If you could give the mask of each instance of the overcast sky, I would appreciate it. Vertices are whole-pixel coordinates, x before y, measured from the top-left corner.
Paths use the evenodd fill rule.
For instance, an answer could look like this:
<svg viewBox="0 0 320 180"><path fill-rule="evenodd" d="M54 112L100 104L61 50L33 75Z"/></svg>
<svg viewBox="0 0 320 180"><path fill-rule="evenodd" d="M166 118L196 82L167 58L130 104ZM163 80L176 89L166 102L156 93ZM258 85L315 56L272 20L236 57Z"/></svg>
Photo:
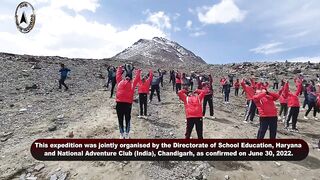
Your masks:
<svg viewBox="0 0 320 180"><path fill-rule="evenodd" d="M40 55L56 55L70 57L95 58L104 58L111 57L142 38L150 39L156 36L164 37L177 42L200 56L209 63L226 63L244 61L286 60L287 59L304 60L311 56L313 61L319 62L320 51L320 0L284 0L278 1L262 0L154 0L28 0L36 10L36 26L29 34L23 34L18 31L15 25L14 14L16 6L21 2L16 0L0 0L0 51L23 54Z"/></svg>

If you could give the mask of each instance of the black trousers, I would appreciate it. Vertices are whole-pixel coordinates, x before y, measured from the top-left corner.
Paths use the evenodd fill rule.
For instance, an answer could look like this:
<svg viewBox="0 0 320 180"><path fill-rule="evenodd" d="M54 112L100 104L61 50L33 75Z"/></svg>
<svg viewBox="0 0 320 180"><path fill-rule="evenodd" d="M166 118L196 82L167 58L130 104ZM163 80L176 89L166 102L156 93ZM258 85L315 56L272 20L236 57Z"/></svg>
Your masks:
<svg viewBox="0 0 320 180"><path fill-rule="evenodd" d="M139 95L140 112L140 115L142 116L144 116L142 115L147 116L147 100L148 98L146 93L142 93L140 94Z"/></svg>
<svg viewBox="0 0 320 180"><path fill-rule="evenodd" d="M171 77L169 83L171 83L172 81L173 90L175 90L176 82L175 83L175 78L173 77Z"/></svg>
<svg viewBox="0 0 320 180"><path fill-rule="evenodd" d="M193 82L190 82L190 86L192 92L193 89Z"/></svg>
<svg viewBox="0 0 320 180"><path fill-rule="evenodd" d="M239 88L235 88L235 96L238 96L239 92Z"/></svg>
<svg viewBox="0 0 320 180"><path fill-rule="evenodd" d="M273 89L278 89L278 84L280 83L274 83L273 85Z"/></svg>
<svg viewBox="0 0 320 180"><path fill-rule="evenodd" d="M230 92L225 92L224 98L225 102L229 102L229 98Z"/></svg>
<svg viewBox="0 0 320 180"><path fill-rule="evenodd" d="M198 138L199 139L203 139L203 123L202 118L189 118L188 117L187 122L185 137L186 139L190 139L190 138L194 125L196 126L196 130Z"/></svg>
<svg viewBox="0 0 320 180"><path fill-rule="evenodd" d="M304 109L308 103L308 95L306 94L304 94L304 98L303 107Z"/></svg>
<svg viewBox="0 0 320 180"><path fill-rule="evenodd" d="M283 116L287 116L288 108L287 103L281 103L280 106L279 116L281 116L282 115L282 111L283 112Z"/></svg>
<svg viewBox="0 0 320 180"><path fill-rule="evenodd" d="M176 86L176 94L178 94L178 91L181 90L181 83L177 83Z"/></svg>
<svg viewBox="0 0 320 180"><path fill-rule="evenodd" d="M296 129L297 120L299 113L299 111L300 107L290 107L289 110L289 112L286 123L286 127L289 127L289 123L291 118L292 118L292 129Z"/></svg>
<svg viewBox="0 0 320 180"><path fill-rule="evenodd" d="M255 103L251 100L248 100L247 102L247 106L245 116L245 121L248 121L249 116L250 117L250 121L253 121L254 118L257 110Z"/></svg>
<svg viewBox="0 0 320 180"><path fill-rule="evenodd" d="M116 85L116 81L114 80L112 80L111 84L112 82L111 86L112 84L111 89L111 93L110 91L111 95L110 93L110 98L113 96L115 87Z"/></svg>
<svg viewBox="0 0 320 180"><path fill-rule="evenodd" d="M151 102L155 91L157 92L158 101L161 102L160 95L160 86L158 85L152 85L151 88L150 100Z"/></svg>
<svg viewBox="0 0 320 180"><path fill-rule="evenodd" d="M207 103L209 104L210 114L210 116L213 116L214 115L213 104L213 96L212 94L210 95L205 95L203 102L203 116L205 116Z"/></svg>
<svg viewBox="0 0 320 180"><path fill-rule="evenodd" d="M132 104L129 103L117 102L116 106L116 110L118 118L119 128L121 134L125 133L124 132L128 133L130 132L130 128L131 114ZM126 126L124 131L124 120L125 118L125 122Z"/></svg>
<svg viewBox="0 0 320 180"><path fill-rule="evenodd" d="M309 116L308 115L313 108L313 116L316 117L317 110L316 106L316 102L309 102L308 105L308 109L305 114L305 116Z"/></svg>
<svg viewBox="0 0 320 180"><path fill-rule="evenodd" d="M277 121L278 121L277 117L260 117L260 125L257 136L257 139L264 139L266 132L269 128L270 138L270 139L274 139L276 138L277 128Z"/></svg>
<svg viewBox="0 0 320 180"><path fill-rule="evenodd" d="M66 78L61 78L59 81L59 89L61 89L63 84L63 86L64 86L67 91L69 89L65 83Z"/></svg>

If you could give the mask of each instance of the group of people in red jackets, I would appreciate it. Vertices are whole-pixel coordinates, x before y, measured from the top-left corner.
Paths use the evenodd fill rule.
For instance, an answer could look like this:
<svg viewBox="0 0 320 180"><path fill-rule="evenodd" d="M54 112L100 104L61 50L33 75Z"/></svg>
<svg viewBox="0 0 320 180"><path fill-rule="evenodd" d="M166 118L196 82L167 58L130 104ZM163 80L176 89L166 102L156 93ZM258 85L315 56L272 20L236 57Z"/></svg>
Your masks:
<svg viewBox="0 0 320 180"><path fill-rule="evenodd" d="M298 132L296 124L300 109L300 104L299 97L303 88L302 80L297 78L294 80L296 88L295 92L291 92L289 86L289 81L285 81L285 83L282 87L279 92L269 92L269 83L256 82L252 79L244 79L240 82L238 78L235 83L231 82L224 77L219 81L222 87L222 91L225 95L225 103L229 103L230 88L234 86L235 90L235 96L238 96L240 86L242 87L247 99L247 105L244 122L248 122L249 118L252 123L257 110L258 112L260 125L257 136L258 139L263 139L268 129L270 132L270 139L276 138L278 119L278 113L275 101L280 100L280 112L279 117L283 112L283 121L285 124L285 128L289 130L290 121L292 125L291 131ZM196 79L199 84L196 90L190 90L191 83L187 83L183 80L187 76L177 71L175 72L175 84L176 92L180 100L184 103L186 118L186 129L185 138L189 140L193 127L195 126L199 140L203 138L203 117L205 117L205 112L207 104L209 104L210 110L210 118L214 119L213 104L213 80L211 75L192 75L191 79ZM116 81L117 85L116 98L116 108L118 119L120 134L120 138L129 138L131 118L131 112L135 89L138 86L140 113L139 117L146 118L147 114L147 100L151 85L154 78L153 72L151 69L148 75L141 77L141 69L136 70L134 79L132 74L126 74L123 79L123 66L118 66L116 73ZM320 85L318 93L312 91L311 93L316 96L316 101L308 104L315 109L316 113L320 106ZM172 72L170 70L170 81L173 81ZM308 109L306 117L311 110Z"/></svg>

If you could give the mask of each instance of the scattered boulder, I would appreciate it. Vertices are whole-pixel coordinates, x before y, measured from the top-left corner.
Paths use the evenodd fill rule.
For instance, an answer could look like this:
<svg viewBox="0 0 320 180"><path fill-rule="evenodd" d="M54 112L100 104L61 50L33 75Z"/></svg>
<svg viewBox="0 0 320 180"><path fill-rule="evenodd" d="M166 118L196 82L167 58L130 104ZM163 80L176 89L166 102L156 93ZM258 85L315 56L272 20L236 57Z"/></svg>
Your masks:
<svg viewBox="0 0 320 180"><path fill-rule="evenodd" d="M38 172L44 168L45 166L45 164L41 163L42 164L37 164L39 165L35 166L34 170Z"/></svg>
<svg viewBox="0 0 320 180"><path fill-rule="evenodd" d="M31 90L38 89L38 86L35 84L34 84L30 86L26 85L25 88L27 90Z"/></svg>
<svg viewBox="0 0 320 180"><path fill-rule="evenodd" d="M57 126L56 125L52 125L48 127L48 131L52 132L53 131L57 130Z"/></svg>

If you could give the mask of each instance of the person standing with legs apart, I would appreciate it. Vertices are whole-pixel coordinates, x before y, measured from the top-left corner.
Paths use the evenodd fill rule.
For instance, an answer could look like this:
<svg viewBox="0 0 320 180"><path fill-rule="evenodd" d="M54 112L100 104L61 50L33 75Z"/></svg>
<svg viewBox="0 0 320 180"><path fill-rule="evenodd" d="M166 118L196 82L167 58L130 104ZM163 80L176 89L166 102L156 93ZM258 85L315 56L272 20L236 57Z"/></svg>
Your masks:
<svg viewBox="0 0 320 180"><path fill-rule="evenodd" d="M187 118L186 125L186 129L185 138L189 140L194 126L195 124L196 128L198 139L203 139L203 125L202 106L202 102L204 98L206 92L198 89L193 92L188 92L187 90L183 89L178 92L178 95L180 99L184 102L186 117Z"/></svg>
<svg viewBox="0 0 320 180"><path fill-rule="evenodd" d="M151 91L150 98L149 102L151 103L153 98L154 92L156 91L158 99L158 102L161 102L160 93L160 87L161 79L164 77L160 76L157 76L159 77L154 77L152 78L151 87Z"/></svg>
<svg viewBox="0 0 320 180"><path fill-rule="evenodd" d="M292 117L292 129L289 131L298 132L299 132L296 126L300 108L300 102L299 97L300 93L302 90L302 82L298 81L296 81L296 85L297 89L295 93L291 93L289 89L289 82L287 82L285 83L283 93L284 93L284 97L288 99L288 107L289 109L285 127L285 130L289 130L289 123Z"/></svg>
<svg viewBox="0 0 320 180"><path fill-rule="evenodd" d="M317 96L316 92L309 92L307 96L308 98L308 108L305 114L304 119L308 120L307 119L309 118L307 117L311 110L313 109L313 116L315 120L317 120L316 113L317 115L317 111L316 104Z"/></svg>
<svg viewBox="0 0 320 180"><path fill-rule="evenodd" d="M131 115L132 104L133 102L134 91L137 85L140 80L141 70L137 70L135 78L133 81L129 74L126 74L125 79L122 78L123 69L122 66L119 66L116 73L117 88L116 95L116 109L117 113L120 132L120 138L129 138ZM124 131L124 120L125 118L125 122L126 126Z"/></svg>
<svg viewBox="0 0 320 180"><path fill-rule="evenodd" d="M234 84L235 92L235 96L238 96L240 87L240 83L238 78Z"/></svg>
<svg viewBox="0 0 320 180"><path fill-rule="evenodd" d="M62 88L62 84L64 86L66 91L69 89L67 85L66 86L65 81L67 78L68 74L71 70L65 67L65 65L61 63L61 65L60 63L61 69L59 70L60 74L59 87L60 90Z"/></svg>
<svg viewBox="0 0 320 180"><path fill-rule="evenodd" d="M209 118L211 119L215 119L214 115L213 102L213 90L212 83L213 85L213 80L211 75L209 75L209 82L204 82L203 85L203 90L205 90L207 92L204 98L203 105L203 116L205 117L207 103L209 104L210 116Z"/></svg>
<svg viewBox="0 0 320 180"><path fill-rule="evenodd" d="M149 90L151 83L151 82L153 78L152 70L149 71L149 76L146 76L141 79L138 84L139 101L140 109L140 115L137 117L142 118L147 118L147 105Z"/></svg>
<svg viewBox="0 0 320 180"><path fill-rule="evenodd" d="M175 81L176 85L176 94L178 94L178 91L181 90L181 86L182 80L181 74L178 70L176 73Z"/></svg>
<svg viewBox="0 0 320 180"><path fill-rule="evenodd" d="M255 83L252 79L251 81L251 85L247 85L250 84L243 79L241 83L242 88L246 95L247 103L247 105L245 113L245 118L243 122L246 123L248 122L249 116L250 118L250 122L253 122L254 116L255 118L256 106L253 100L253 97L255 93L254 86Z"/></svg>
<svg viewBox="0 0 320 180"><path fill-rule="evenodd" d="M276 138L277 128L277 109L275 105L275 101L280 97L277 93L270 92L265 89L261 90L257 90L255 95L253 96L253 100L257 107L259 111L259 115L260 125L257 136L257 139L264 139L267 130L269 129L270 137L270 139L274 139Z"/></svg>

